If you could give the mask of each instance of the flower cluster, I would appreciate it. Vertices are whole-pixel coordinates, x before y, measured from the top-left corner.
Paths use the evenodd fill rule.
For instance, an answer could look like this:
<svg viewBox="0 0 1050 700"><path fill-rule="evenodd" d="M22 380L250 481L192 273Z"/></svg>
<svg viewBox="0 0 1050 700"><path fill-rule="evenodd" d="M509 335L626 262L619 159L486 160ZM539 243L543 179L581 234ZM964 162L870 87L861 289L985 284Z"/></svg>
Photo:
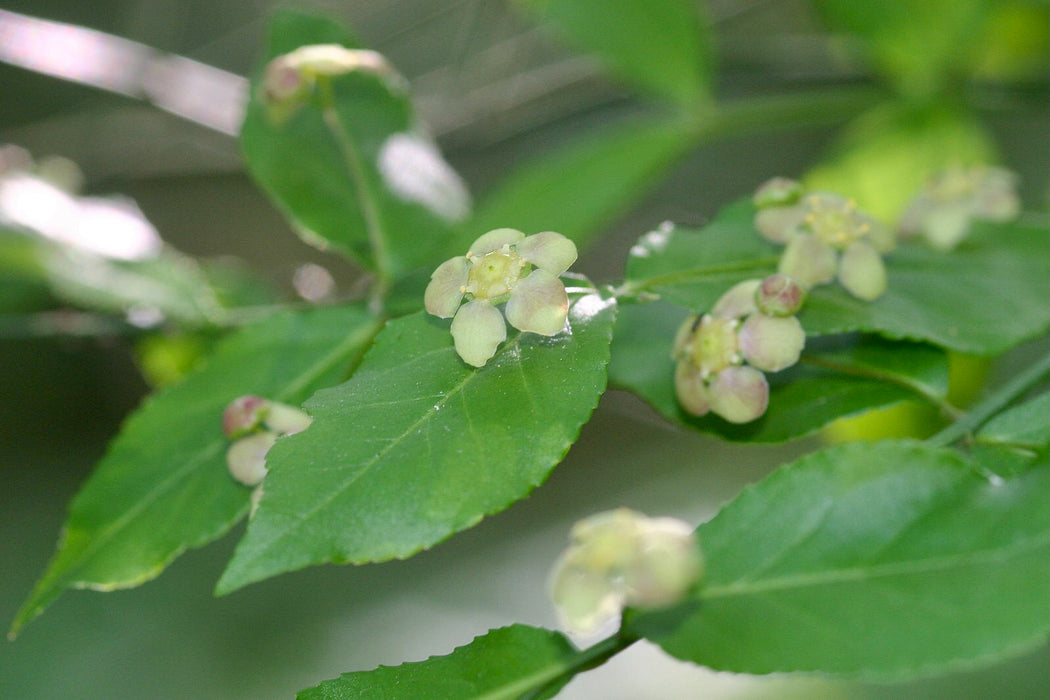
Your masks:
<svg viewBox="0 0 1050 700"><path fill-rule="evenodd" d="M895 247L894 231L872 217L858 210L852 201L837 194L818 192L806 193L799 183L786 178L774 178L760 187L752 198L756 207L755 226L764 237L773 242L786 245L777 270L789 275L808 288L837 279L848 292L859 299L870 301L882 295L887 286L886 272L881 255Z"/></svg>
<svg viewBox="0 0 1050 700"><path fill-rule="evenodd" d="M296 408L256 396L249 395L237 398L225 408L222 419L223 432L232 442L226 453L227 466L234 479L247 486L256 486L262 482L267 472L265 462L267 453L279 437L300 432L308 427L312 420L308 414Z"/></svg>
<svg viewBox="0 0 1050 700"><path fill-rule="evenodd" d="M923 236L931 246L941 250L951 250L965 238L974 219L1000 222L1014 220L1020 214L1020 201L1017 191L1018 177L1010 171L999 167L978 166L967 168L956 166L937 173L907 207L897 226L902 236Z"/></svg>
<svg viewBox="0 0 1050 700"><path fill-rule="evenodd" d="M551 594L563 626L572 632L583 635L592 634L618 615L625 606L648 608L665 606L681 600L701 579L704 567L702 555L692 528L684 522L670 518L650 518L626 508L595 514L575 524L571 532L571 545L561 556L553 569L550 580Z"/></svg>
<svg viewBox="0 0 1050 700"><path fill-rule="evenodd" d="M776 372L791 366L798 361L805 342L805 333L794 314L800 309L805 297L805 289L796 281L785 274L776 274L761 280L748 280L734 286L720 298L709 313L691 316L680 326L671 357L676 361L675 384L677 397L683 408L697 417L712 412L733 423L749 422L761 416L768 406L769 388L764 372Z"/></svg>
<svg viewBox="0 0 1050 700"><path fill-rule="evenodd" d="M505 302L506 321L519 330L549 336L557 334L565 327L568 305L567 293L559 277L577 259L577 249L572 241L558 233L544 232L528 236L518 230L503 228L490 231L477 239L466 254L448 260L436 269L425 292L425 307L428 312L441 318L452 318L451 331L457 353L467 363L476 367L483 367L506 338L506 324L497 306Z"/></svg>

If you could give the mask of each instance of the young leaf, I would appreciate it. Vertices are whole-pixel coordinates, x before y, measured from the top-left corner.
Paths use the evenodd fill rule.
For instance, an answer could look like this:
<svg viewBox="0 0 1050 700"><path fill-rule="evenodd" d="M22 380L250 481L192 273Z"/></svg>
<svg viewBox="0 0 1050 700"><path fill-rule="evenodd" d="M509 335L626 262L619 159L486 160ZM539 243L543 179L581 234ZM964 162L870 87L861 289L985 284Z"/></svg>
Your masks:
<svg viewBox="0 0 1050 700"><path fill-rule="evenodd" d="M615 307L592 293L577 300L568 311L572 331L549 338L532 334L513 335L484 367L476 370L463 362L453 348L448 322L419 313L390 322L350 382L319 392L305 404L315 420L308 430L281 441L268 456L269 473L261 503L217 589L221 594L276 574L323 562L360 563L405 558L477 523L483 516L502 510L541 483L573 442L605 387L610 338Z"/></svg>
<svg viewBox="0 0 1050 700"><path fill-rule="evenodd" d="M55 557L16 617L12 634L41 612L66 588L118 589L136 586L158 575L165 566L187 548L198 547L219 537L247 512L250 491L233 480L226 469L225 452L229 442L222 433L221 420L225 405L239 396L253 394L296 405L317 388L334 383L377 331L376 321L358 307L339 307L278 315L240 331L221 343L202 369L146 401L127 421L102 461L72 503Z"/></svg>
<svg viewBox="0 0 1050 700"><path fill-rule="evenodd" d="M1050 324L1050 307L1046 303L1050 273L1050 244L1045 217L1036 217L1011 224L976 223L969 237L958 249L944 254L916 244L902 245L887 256L888 292L872 302L855 299L834 283L813 288L799 317L808 335L815 336L859 331L877 333L889 338L923 341L968 354L993 355L1046 332ZM633 289L657 292L675 303L697 310L709 309L723 292L737 282L773 273L781 249L762 240L752 226L753 206L743 200L725 209L714 222L697 231L679 228L662 229L645 235L633 249L627 275Z"/></svg>
<svg viewBox="0 0 1050 700"><path fill-rule="evenodd" d="M692 106L709 96L712 67L710 42L696 3L679 0L619 0L613 12L603 0L521 0L525 6L536 11L544 18L568 35L569 40L584 49L595 53L621 75L642 88L686 106Z"/></svg>
<svg viewBox="0 0 1050 700"><path fill-rule="evenodd" d="M839 348L829 343L814 343L804 353L801 365L769 376L771 390L768 409L760 419L742 425L732 424L712 415L698 418L683 411L675 395L674 380L675 365L670 355L671 344L679 326L690 311L663 301L648 304L626 306L620 310L615 330L610 367L610 383L634 392L668 419L733 441L780 442L804 436L839 418L913 399L943 400L947 392L948 370L946 354L928 345L882 341L872 338L849 342Z"/></svg>
<svg viewBox="0 0 1050 700"><path fill-rule="evenodd" d="M247 166L259 185L266 190L308 243L336 249L386 276L400 274L440 257L455 222L469 214L469 197L460 178L447 164L417 123L403 79L392 72L359 70L332 77L328 87L317 85L302 105L279 118L274 115L262 89L263 67L255 74L240 140ZM334 22L285 10L273 24L267 60L300 46L319 43L336 43L352 48L356 42Z"/></svg>
<svg viewBox="0 0 1050 700"><path fill-rule="evenodd" d="M601 227L640 199L657 178L664 174L669 164L689 149L694 142L694 130L686 123L657 119L620 126L525 164L486 194L466 228L460 247L465 249L478 234L491 229L508 226L527 232L554 230L574 240L579 247L585 247L600 231Z"/></svg>
<svg viewBox="0 0 1050 700"><path fill-rule="evenodd" d="M721 670L748 673L806 671L875 679L906 678L988 663L1039 644L1047 638L1050 592L1046 568L1050 538L1050 486L1047 469L1033 469L1009 480L984 480L952 451L908 442L844 445L814 453L788 465L740 495L698 531L707 562L707 579L695 598L672 610L639 615L629 623L631 630L649 637L674 656Z"/></svg>
<svg viewBox="0 0 1050 700"><path fill-rule="evenodd" d="M512 699L526 697L536 700L553 697L571 678L580 654L566 637L559 633L523 625L514 625L490 631L444 657L432 657L422 662L406 663L396 667L380 667L372 671L349 673L299 693L297 700L350 700L360 698L410 698L424 700Z"/></svg>

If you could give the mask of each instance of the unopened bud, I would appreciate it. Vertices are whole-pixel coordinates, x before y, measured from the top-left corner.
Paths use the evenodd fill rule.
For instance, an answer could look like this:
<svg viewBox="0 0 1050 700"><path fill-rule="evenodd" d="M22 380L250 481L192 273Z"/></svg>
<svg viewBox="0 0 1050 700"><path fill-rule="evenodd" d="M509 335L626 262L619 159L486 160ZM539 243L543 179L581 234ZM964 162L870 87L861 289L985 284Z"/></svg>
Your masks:
<svg viewBox="0 0 1050 700"><path fill-rule="evenodd" d="M802 307L806 294L805 288L793 278L781 272L763 279L756 290L754 299L758 309L764 314L772 316L790 316L798 312Z"/></svg>
<svg viewBox="0 0 1050 700"><path fill-rule="evenodd" d="M238 398L228 404L223 413L222 420L223 433L232 440L248 433L260 425L271 406L271 402L264 398L252 395L247 395Z"/></svg>

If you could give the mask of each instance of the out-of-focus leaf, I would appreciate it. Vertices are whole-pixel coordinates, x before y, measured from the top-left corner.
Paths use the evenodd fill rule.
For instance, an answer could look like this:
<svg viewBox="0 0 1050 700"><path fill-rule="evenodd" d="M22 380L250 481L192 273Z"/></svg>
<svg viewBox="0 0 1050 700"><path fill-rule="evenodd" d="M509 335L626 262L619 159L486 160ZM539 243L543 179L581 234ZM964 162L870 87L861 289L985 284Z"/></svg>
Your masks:
<svg viewBox="0 0 1050 700"><path fill-rule="evenodd" d="M693 130L687 123L657 119L618 127L525 164L485 196L460 239L459 247L465 250L478 235L494 228L511 227L530 233L552 229L571 238L583 248L600 232L602 227L637 202L666 171L670 164L689 149L694 141Z"/></svg>
<svg viewBox="0 0 1050 700"><path fill-rule="evenodd" d="M393 667L380 667L371 671L348 673L297 694L298 700L355 700L367 698L378 700L412 699L425 700L489 700L523 698L538 700L553 697L571 678L571 664L580 654L563 634L519 624L491 631L448 655Z"/></svg>
<svg viewBox="0 0 1050 700"><path fill-rule="evenodd" d="M224 458L229 443L222 432L221 419L225 405L239 396L253 394L296 405L318 388L334 383L361 352L377 330L377 322L359 307L336 307L279 315L243 329L221 343L199 371L148 399L128 420L91 477L73 501L55 556L13 622L12 634L37 615L66 588L116 589L136 586L158 575L175 557L188 548L199 547L219 537L247 512L250 491L230 478Z"/></svg>
<svg viewBox="0 0 1050 700"><path fill-rule="evenodd" d="M983 467L997 474L1008 475L1039 463L1046 464L1050 448L1050 393L1043 393L998 415L978 430L971 447L972 454Z"/></svg>
<svg viewBox="0 0 1050 700"><path fill-rule="evenodd" d="M327 91L319 87L303 105L281 119L275 118L262 96L262 65L252 81L251 94L241 134L241 146L250 172L308 243L336 249L367 266L397 275L440 258L448 245L452 225L469 214L469 197L459 176L448 166L415 119L405 83L396 73L359 70L331 78L330 105L325 105ZM267 61L303 45L331 42L354 48L356 41L333 21L288 10L278 14L272 26Z"/></svg>
<svg viewBox="0 0 1050 700"><path fill-rule="evenodd" d="M265 578L321 562L362 563L409 557L519 500L544 480L574 441L604 390L615 305L591 293L576 300L569 312L571 330L549 338L532 334L514 334L482 369L465 365L453 348L448 322L420 313L390 322L351 380L318 393L305 404L315 419L310 428L279 443L268 456L269 473L262 501L217 588L221 594Z"/></svg>
<svg viewBox="0 0 1050 700"><path fill-rule="evenodd" d="M857 300L835 283L813 288L799 317L808 335L815 336L859 331L876 333L888 338L927 342L964 353L991 356L1044 333L1050 325L1050 306L1046 302L1050 285L1050 241L1044 216L1035 216L1010 224L975 223L969 238L951 253L938 252L919 245L902 245L887 256L888 291L873 302ZM653 291L682 306L699 310L710 309L722 293L739 281L773 273L781 249L761 239L752 224L754 208L744 200L728 207L710 224L701 229L668 228L645 235L633 249L626 274L633 290Z"/></svg>
<svg viewBox="0 0 1050 700"><path fill-rule="evenodd" d="M628 626L675 656L719 670L744 673L815 672L873 679L898 679L987 664L1038 645L1046 639L1050 614L1050 578L1046 575L1050 532L1050 485L1047 469L1034 469L1009 480L982 479L955 452L907 442L845 445L816 452L784 467L740 495L697 531L707 560L707 579L694 598L668 611L638 615Z"/></svg>
<svg viewBox="0 0 1050 700"><path fill-rule="evenodd" d="M896 84L902 92L916 96L927 96L949 87L951 77L967 74L975 56L977 44L988 9L993 4L985 0L895 0L889 3L878 0L819 0L817 6L826 20L835 28L844 30L857 38L863 56L880 72Z"/></svg>
<svg viewBox="0 0 1050 700"><path fill-rule="evenodd" d="M615 385L632 391L670 420L733 440L763 442L778 442L804 436L839 418L914 399L923 394L942 399L947 390L947 359L943 352L926 345L910 343L893 343L872 339L851 342L844 347L807 350L800 365L769 376L771 389L768 411L759 419L745 424L731 424L713 415L697 418L682 410L675 396L673 362L670 351L678 326L690 314L687 310L666 302L622 307L616 324L610 366L610 381Z"/></svg>
<svg viewBox="0 0 1050 700"><path fill-rule="evenodd" d="M614 8L601 0L521 0L522 4L535 11L565 34L569 40L585 50L594 52L614 70L641 88L687 106L693 105L709 96L713 70L710 40L697 3L684 0L618 0Z"/></svg>
<svg viewBox="0 0 1050 700"><path fill-rule="evenodd" d="M855 199L861 209L887 222L896 222L903 210L932 174L949 166L967 165L997 162L996 148L990 136L981 124L966 114L940 106L918 108L910 105L886 104L869 111L850 124L838 138L829 157L805 176L805 184L812 189L838 192Z"/></svg>

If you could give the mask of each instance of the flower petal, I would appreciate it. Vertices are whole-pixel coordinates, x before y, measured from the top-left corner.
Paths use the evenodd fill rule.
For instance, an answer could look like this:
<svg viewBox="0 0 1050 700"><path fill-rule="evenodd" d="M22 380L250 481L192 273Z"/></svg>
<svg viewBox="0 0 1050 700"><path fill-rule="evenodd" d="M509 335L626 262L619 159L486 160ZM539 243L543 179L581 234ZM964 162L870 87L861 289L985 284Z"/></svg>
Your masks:
<svg viewBox="0 0 1050 700"><path fill-rule="evenodd" d="M765 239L775 243L784 243L789 240L798 227L804 220L806 211L803 205L796 204L789 206L773 206L759 209L754 218L754 226Z"/></svg>
<svg viewBox="0 0 1050 700"><path fill-rule="evenodd" d="M425 307L428 312L441 318L449 318L455 315L464 294L463 289L467 282L470 264L466 257L458 256L443 263L435 270L425 291L424 297Z"/></svg>
<svg viewBox="0 0 1050 700"><path fill-rule="evenodd" d="M520 330L550 336L559 332L564 328L568 307L568 299L563 283L555 276L541 269L536 269L518 283L511 292L506 308L506 316L511 325Z"/></svg>
<svg viewBox="0 0 1050 700"><path fill-rule="evenodd" d="M857 242L845 250L841 258L838 276L840 282L853 296L866 301L871 301L882 295L887 287L887 275L885 266L879 253L867 243Z"/></svg>
<svg viewBox="0 0 1050 700"><path fill-rule="evenodd" d="M469 254L473 256L480 256L500 249L505 245L513 245L525 238L524 232L509 228L500 228L488 232L479 237L470 247Z"/></svg>
<svg viewBox="0 0 1050 700"><path fill-rule="evenodd" d="M745 423L756 419L764 413L768 405L769 387L765 376L755 368L746 366L729 367L714 376L708 388L712 411L731 423Z"/></svg>
<svg viewBox="0 0 1050 700"><path fill-rule="evenodd" d="M770 372L780 371L797 363L805 343L805 334L801 325L794 316L776 317L753 313L744 323L739 332L740 349L745 359L755 368Z"/></svg>
<svg viewBox="0 0 1050 700"><path fill-rule="evenodd" d="M711 311L711 315L727 318L741 318L757 311L756 294L762 282L759 278L741 282L733 286L718 299Z"/></svg>
<svg viewBox="0 0 1050 700"><path fill-rule="evenodd" d="M676 395L679 403L684 410L694 416L702 416L710 412L710 399L708 389L704 382L699 369L687 359L677 363L675 375L675 385Z"/></svg>
<svg viewBox="0 0 1050 700"><path fill-rule="evenodd" d="M833 280L838 264L836 252L813 234L797 234L790 239L779 262L778 271L794 278L807 288Z"/></svg>
<svg viewBox="0 0 1050 700"><path fill-rule="evenodd" d="M619 614L623 606L623 593L614 588L607 571L603 569L580 565L574 561L574 549L570 548L559 560L553 569L550 581L551 597L556 607L559 619L564 628L576 634L587 635L595 633Z"/></svg>
<svg viewBox="0 0 1050 700"><path fill-rule="evenodd" d="M517 244L516 250L521 257L538 268L556 276L562 274L576 261L578 254L576 246L573 241L558 233L550 231L546 231L529 236Z"/></svg>
<svg viewBox="0 0 1050 700"><path fill-rule="evenodd" d="M506 338L506 325L500 312L486 301L474 300L460 307L451 324L451 331L455 344L456 351L465 362L476 367L483 367L495 353L497 348Z"/></svg>
<svg viewBox="0 0 1050 700"><path fill-rule="evenodd" d="M267 453L277 440L277 434L267 431L262 431L239 439L233 442L227 450L226 459L228 468L234 479L247 486L254 486L260 483L268 473L265 462Z"/></svg>

